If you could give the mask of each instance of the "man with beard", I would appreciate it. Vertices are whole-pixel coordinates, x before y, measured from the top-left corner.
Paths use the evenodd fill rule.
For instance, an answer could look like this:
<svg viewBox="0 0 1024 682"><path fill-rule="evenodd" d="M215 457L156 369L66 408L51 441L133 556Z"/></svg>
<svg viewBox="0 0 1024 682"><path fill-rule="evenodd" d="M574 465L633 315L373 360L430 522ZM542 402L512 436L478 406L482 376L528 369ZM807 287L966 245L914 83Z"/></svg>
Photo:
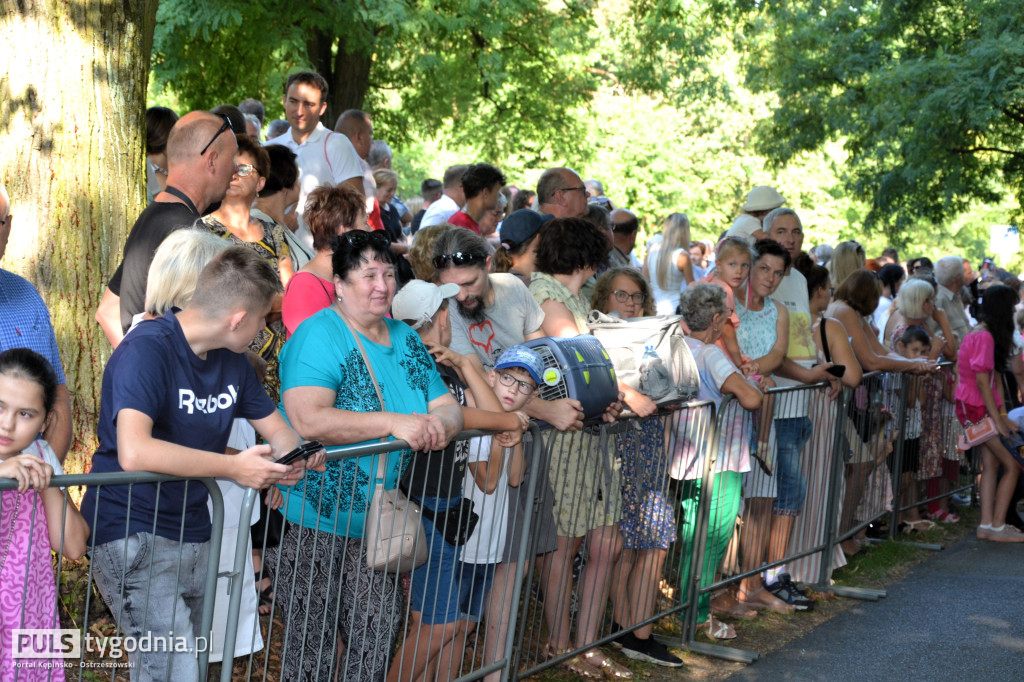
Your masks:
<svg viewBox="0 0 1024 682"><path fill-rule="evenodd" d="M541 329L544 314L526 286L515 275L507 273L489 273L491 266L490 248L485 239L463 227L443 234L434 245L433 260L441 284L454 283L460 287L455 309L449 315L452 329L451 349L461 354L476 353L487 371L492 369L496 360L508 347L543 337ZM563 399L554 401L532 400L526 412L532 417L543 419L562 431L582 427L582 407L577 400Z"/></svg>

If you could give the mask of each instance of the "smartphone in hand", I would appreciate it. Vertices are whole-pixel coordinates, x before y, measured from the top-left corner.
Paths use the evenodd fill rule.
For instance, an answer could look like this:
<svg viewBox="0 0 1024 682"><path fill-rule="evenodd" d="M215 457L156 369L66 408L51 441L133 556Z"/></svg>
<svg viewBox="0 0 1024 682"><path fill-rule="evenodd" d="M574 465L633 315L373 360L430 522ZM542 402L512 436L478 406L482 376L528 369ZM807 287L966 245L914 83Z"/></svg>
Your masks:
<svg viewBox="0 0 1024 682"><path fill-rule="evenodd" d="M302 444L278 459L274 461L279 464L289 465L299 460L305 460L317 452L323 449L323 445L317 440L313 440Z"/></svg>

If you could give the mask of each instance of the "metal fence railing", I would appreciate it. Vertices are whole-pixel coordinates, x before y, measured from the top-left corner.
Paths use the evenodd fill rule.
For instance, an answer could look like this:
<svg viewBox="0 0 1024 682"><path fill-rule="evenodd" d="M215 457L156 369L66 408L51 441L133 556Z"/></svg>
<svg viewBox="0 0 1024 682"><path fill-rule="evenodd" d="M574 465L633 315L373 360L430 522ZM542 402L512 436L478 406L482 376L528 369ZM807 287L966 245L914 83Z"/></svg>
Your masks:
<svg viewBox="0 0 1024 682"><path fill-rule="evenodd" d="M722 595L756 602L765 576L783 571L799 586L874 599L880 592L832 585L832 571L846 562L842 545L860 544L868 527L885 520L891 540L913 520L920 506L941 501L971 485L954 442L960 430L940 382L900 374L873 373L833 397L827 384L770 389L759 412L749 413L734 400L692 403L567 433L529 428L520 450L497 448L486 433L465 433L447 453L411 455L404 442L328 448L328 473L308 476L285 496L280 510L260 510L264 522L253 538L249 531L261 494L229 483L203 479L187 482L208 491L212 527L195 575L185 574L188 528L148 530L171 548L171 567L150 557L133 563L140 541L129 523L117 549L137 576L103 592L108 613L87 588L83 608L51 620L52 629L74 634L77 648L49 647L37 656L70 679L145 679L147 669L155 679L496 680L527 678L555 665L576 673L579 665L629 666L611 650L627 634L681 649L747 661L757 655L708 642L703 635ZM429 559L408 575L369 569L362 511L372 495L378 457L398 473L406 494L421 506ZM166 637L181 636L183 650L153 651L150 618L189 580L201 594L183 615L176 601L170 622L191 625ZM150 487L158 502L164 486L185 482L170 476L122 473L53 477L53 486ZM100 549L90 540L88 563L54 562L58 594L70 590L69 570L91 585ZM0 479L0 542L13 536L14 481ZM16 590L23 612L37 607L27 579ZM4 580L29 571L4 554ZM470 516L461 511L465 497L472 500L476 526L461 534ZM14 640L8 640L10 679L16 679ZM5 631L28 621L4 613ZM127 619L118 609L127 604L143 619ZM94 528L105 508L98 504L89 524ZM150 493L135 502L150 505Z"/></svg>

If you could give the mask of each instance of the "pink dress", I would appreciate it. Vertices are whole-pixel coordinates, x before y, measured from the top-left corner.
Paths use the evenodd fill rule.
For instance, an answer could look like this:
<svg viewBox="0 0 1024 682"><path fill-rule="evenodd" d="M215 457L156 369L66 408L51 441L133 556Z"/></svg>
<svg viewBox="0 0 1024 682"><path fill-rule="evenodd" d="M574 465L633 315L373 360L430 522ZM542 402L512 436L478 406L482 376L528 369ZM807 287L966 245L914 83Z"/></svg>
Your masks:
<svg viewBox="0 0 1024 682"><path fill-rule="evenodd" d="M48 629L61 627L57 611L57 593L44 505L38 491L30 490L23 494L14 489L0 493L0 594L0 680L14 680L16 671L19 682L30 682L48 680L65 680L64 669L60 667L47 668L56 661L52 659L18 659L22 667L15 669L13 654L13 629Z"/></svg>

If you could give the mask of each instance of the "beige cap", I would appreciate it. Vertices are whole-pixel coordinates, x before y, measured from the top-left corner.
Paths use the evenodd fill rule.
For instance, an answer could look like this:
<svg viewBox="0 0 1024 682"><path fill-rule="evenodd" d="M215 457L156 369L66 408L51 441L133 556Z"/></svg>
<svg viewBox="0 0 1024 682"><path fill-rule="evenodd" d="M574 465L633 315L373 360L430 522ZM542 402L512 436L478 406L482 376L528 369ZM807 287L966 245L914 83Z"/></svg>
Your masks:
<svg viewBox="0 0 1024 682"><path fill-rule="evenodd" d="M438 286L422 280L412 280L405 285L395 296L392 302L392 314L395 320L412 320L412 329L417 330L430 321L441 306L442 301L459 293L459 286L453 283L449 283Z"/></svg>
<svg viewBox="0 0 1024 682"><path fill-rule="evenodd" d="M750 191L747 196L745 204L740 209L744 211L759 211L772 210L786 204L786 199L776 189L770 186L755 186Z"/></svg>

